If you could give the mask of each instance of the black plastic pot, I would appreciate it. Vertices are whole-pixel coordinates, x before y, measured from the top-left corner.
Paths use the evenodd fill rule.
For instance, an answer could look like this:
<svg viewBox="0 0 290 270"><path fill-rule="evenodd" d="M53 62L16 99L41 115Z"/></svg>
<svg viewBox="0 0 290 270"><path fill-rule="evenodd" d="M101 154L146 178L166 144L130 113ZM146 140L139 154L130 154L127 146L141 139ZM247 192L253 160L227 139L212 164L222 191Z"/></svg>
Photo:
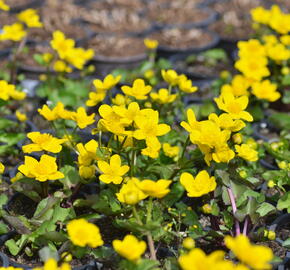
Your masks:
<svg viewBox="0 0 290 270"><path fill-rule="evenodd" d="M10 8L9 12L12 13L18 13L26 9L31 8L36 8L41 6L45 1L41 0L30 0L27 4L11 7Z"/></svg>
<svg viewBox="0 0 290 270"><path fill-rule="evenodd" d="M253 134L252 134L254 138L258 140L262 140L266 142L269 142L270 140L271 139L267 137L262 134L261 135L261 130L266 128L271 131L276 133L280 131L276 128L270 123L266 120L262 120L262 121L254 123L253 124L252 126L253 130Z"/></svg>
<svg viewBox="0 0 290 270"><path fill-rule="evenodd" d="M276 231L282 227L290 225L290 215L289 213L287 214L283 214L273 221L273 223L269 226L269 230L274 231ZM290 252L288 251L282 263L281 263L275 267L275 269L280 270L289 270L290 268ZM282 240L278 238L275 241L282 245L283 241L284 240Z"/></svg>
<svg viewBox="0 0 290 270"><path fill-rule="evenodd" d="M184 49L173 48L165 45L159 45L157 51L158 58L159 57L165 58L169 58L175 55L179 55L188 56L194 53L199 53L216 47L219 42L219 37L216 33L206 30L202 30L207 33L211 36L212 39L209 43L202 46L194 46ZM161 31L163 30L158 30Z"/></svg>
<svg viewBox="0 0 290 270"><path fill-rule="evenodd" d="M96 68L96 72L98 76L103 77L105 76L115 69L120 68L128 69L132 69L138 67L141 63L147 59L147 56L145 46L144 47L144 52L131 56L119 57L112 57L99 54L101 53L96 53L96 56L87 64L93 64ZM115 37L115 35L103 34L97 34L96 37L102 39L100 38L104 38L104 42L105 42L105 38ZM142 40L142 45L144 40L136 36L125 35L121 35L120 38L125 37L129 38L133 38L137 40ZM134 44L131 45L134 46Z"/></svg>
<svg viewBox="0 0 290 270"><path fill-rule="evenodd" d="M189 55L177 54L170 57L169 60L171 62L174 69L178 74L184 73L184 70L179 68L178 67L178 62L184 63L186 60L188 56ZM219 78L219 74L213 75L204 74L200 72L195 72L189 71L191 72L185 72L188 73L193 79L194 80L212 80L217 79ZM185 71L186 70L186 66L184 66ZM194 67L194 63L192 68L193 69ZM199 65L201 65L200 63Z"/></svg>
<svg viewBox="0 0 290 270"><path fill-rule="evenodd" d="M208 14L207 18L203 20L196 22L190 22L182 24L170 24L158 22L153 22L153 24L157 29L176 28L190 29L193 28L205 28L212 24L216 21L218 17L218 13L210 8L205 6L200 6L202 7L195 7L195 9L199 9L201 11L199 12L204 12ZM169 6L165 5L164 4L164 9L170 8Z"/></svg>
<svg viewBox="0 0 290 270"><path fill-rule="evenodd" d="M102 269L100 264L95 261L90 261L88 264L80 266L74 267L73 266L72 270L97 270ZM24 269L27 270L33 270L34 268L34 267L22 264L17 263L10 259L8 260L9 266L11 266Z"/></svg>
<svg viewBox="0 0 290 270"><path fill-rule="evenodd" d="M0 263L1 267L8 267L9 265L9 259L8 258L4 253L0 252L0 258L1 262Z"/></svg>

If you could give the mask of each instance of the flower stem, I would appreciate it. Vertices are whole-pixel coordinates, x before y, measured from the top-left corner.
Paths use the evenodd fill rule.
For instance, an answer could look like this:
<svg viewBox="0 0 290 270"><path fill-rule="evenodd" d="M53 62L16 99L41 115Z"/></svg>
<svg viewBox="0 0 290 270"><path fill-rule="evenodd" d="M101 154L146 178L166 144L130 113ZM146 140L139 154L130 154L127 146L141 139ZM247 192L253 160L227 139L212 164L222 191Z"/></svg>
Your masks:
<svg viewBox="0 0 290 270"><path fill-rule="evenodd" d="M233 214L235 214L237 210L235 199L233 192L231 188L227 188L227 191L229 196L233 211ZM237 220L234 216L235 220L236 236L240 235L240 225L238 220Z"/></svg>
<svg viewBox="0 0 290 270"><path fill-rule="evenodd" d="M243 235L247 236L248 224L249 226L249 220L248 216L246 216L243 229Z"/></svg>

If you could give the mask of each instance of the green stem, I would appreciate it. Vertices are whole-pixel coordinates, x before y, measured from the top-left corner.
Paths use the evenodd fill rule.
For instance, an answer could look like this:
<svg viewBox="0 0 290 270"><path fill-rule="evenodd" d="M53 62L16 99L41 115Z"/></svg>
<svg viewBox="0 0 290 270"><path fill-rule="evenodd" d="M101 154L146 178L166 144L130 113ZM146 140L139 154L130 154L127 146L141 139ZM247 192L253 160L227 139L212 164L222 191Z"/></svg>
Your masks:
<svg viewBox="0 0 290 270"><path fill-rule="evenodd" d="M148 202L147 210L147 214L146 223L149 223L151 220L152 216L153 200L151 196L150 195Z"/></svg>
<svg viewBox="0 0 290 270"><path fill-rule="evenodd" d="M184 156L185 152L190 140L190 136L188 136L183 147L182 156L181 154L180 161Z"/></svg>
<svg viewBox="0 0 290 270"><path fill-rule="evenodd" d="M44 198L48 197L48 181L42 182L42 186L41 184L43 196Z"/></svg>
<svg viewBox="0 0 290 270"><path fill-rule="evenodd" d="M135 205L134 204L132 208L133 210L133 214L135 218L140 225L144 225L143 224L139 216Z"/></svg>

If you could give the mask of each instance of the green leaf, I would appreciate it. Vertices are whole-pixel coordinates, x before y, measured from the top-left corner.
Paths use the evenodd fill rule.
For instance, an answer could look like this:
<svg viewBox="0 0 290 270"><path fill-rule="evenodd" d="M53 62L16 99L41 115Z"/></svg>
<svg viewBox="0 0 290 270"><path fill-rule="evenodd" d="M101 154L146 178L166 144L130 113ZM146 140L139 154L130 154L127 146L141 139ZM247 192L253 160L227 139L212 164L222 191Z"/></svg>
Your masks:
<svg viewBox="0 0 290 270"><path fill-rule="evenodd" d="M282 84L285 86L286 86L290 85L290 74L286 75L285 75L282 80Z"/></svg>
<svg viewBox="0 0 290 270"><path fill-rule="evenodd" d="M283 129L290 130L290 115L286 113L274 113L269 116L269 121L274 124L277 128Z"/></svg>
<svg viewBox="0 0 290 270"><path fill-rule="evenodd" d="M81 179L78 172L75 167L67 165L63 167L60 170L65 176L61 181L65 187L65 188L70 189L75 186L80 182L81 182Z"/></svg>
<svg viewBox="0 0 290 270"><path fill-rule="evenodd" d="M283 247L290 248L290 238L289 238L285 240L282 245Z"/></svg>
<svg viewBox="0 0 290 270"><path fill-rule="evenodd" d="M0 222L0 235L5 234L9 231L8 226L1 221Z"/></svg>
<svg viewBox="0 0 290 270"><path fill-rule="evenodd" d="M15 256L19 253L20 249L20 248L16 243L14 239L11 239L5 242L5 246L8 248L10 253L14 256Z"/></svg>
<svg viewBox="0 0 290 270"><path fill-rule="evenodd" d="M171 187L170 193L161 201L168 207L170 207L175 203L180 200L184 193L184 189L180 182L175 182Z"/></svg>
<svg viewBox="0 0 290 270"><path fill-rule="evenodd" d="M9 128L13 126L16 126L17 124L17 122L9 120L5 118L2 118L1 116L0 121L0 130L3 130Z"/></svg>
<svg viewBox="0 0 290 270"><path fill-rule="evenodd" d="M7 203L8 199L7 195L3 194L1 194L0 197L0 208L4 207L2 206L5 205Z"/></svg>
<svg viewBox="0 0 290 270"><path fill-rule="evenodd" d="M278 201L277 206L278 211L279 210L288 209L288 213L289 212L290 206L290 192L285 193Z"/></svg>
<svg viewBox="0 0 290 270"><path fill-rule="evenodd" d="M33 218L37 220L37 219L44 220L50 220L52 217L54 211L53 207L58 201L59 203L59 199L54 197L48 197L39 202L39 203L35 212Z"/></svg>
<svg viewBox="0 0 290 270"><path fill-rule="evenodd" d="M263 217L275 211L277 209L274 206L268 203L265 202L261 204L256 211L261 217Z"/></svg>

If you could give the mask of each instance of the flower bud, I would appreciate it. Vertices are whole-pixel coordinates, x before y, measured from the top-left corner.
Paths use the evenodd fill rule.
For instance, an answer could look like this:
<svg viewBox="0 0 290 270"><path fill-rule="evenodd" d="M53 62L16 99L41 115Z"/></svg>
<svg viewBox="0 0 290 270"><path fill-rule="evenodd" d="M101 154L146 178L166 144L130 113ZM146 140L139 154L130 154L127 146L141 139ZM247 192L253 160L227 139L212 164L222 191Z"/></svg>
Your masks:
<svg viewBox="0 0 290 270"><path fill-rule="evenodd" d="M232 138L233 138L234 143L239 144L243 143L242 142L243 137L242 134L238 133L237 133L235 134L234 134Z"/></svg>
<svg viewBox="0 0 290 270"><path fill-rule="evenodd" d="M130 205L134 205L138 203L140 201L137 193L135 192L126 192L128 193L124 194L124 199L125 203Z"/></svg>
<svg viewBox="0 0 290 270"><path fill-rule="evenodd" d="M202 207L202 212L206 214L211 214L212 212L212 207L208 204L204 204Z"/></svg>
<svg viewBox="0 0 290 270"><path fill-rule="evenodd" d="M184 248L190 250L194 248L195 248L195 243L194 239L193 239L189 237L188 237L184 239L182 244Z"/></svg>
<svg viewBox="0 0 290 270"><path fill-rule="evenodd" d="M267 185L268 185L269 188L272 188L276 185L274 181L273 180L269 180Z"/></svg>
<svg viewBox="0 0 290 270"><path fill-rule="evenodd" d="M245 170L241 170L239 173L239 176L242 178L246 178L248 175L246 171Z"/></svg>
<svg viewBox="0 0 290 270"><path fill-rule="evenodd" d="M95 167L93 166L81 166L79 169L79 173L82 178L87 179L92 178L95 174Z"/></svg>
<svg viewBox="0 0 290 270"><path fill-rule="evenodd" d="M286 161L280 161L282 162L278 162L278 167L281 169L285 169L289 166L288 165Z"/></svg>

